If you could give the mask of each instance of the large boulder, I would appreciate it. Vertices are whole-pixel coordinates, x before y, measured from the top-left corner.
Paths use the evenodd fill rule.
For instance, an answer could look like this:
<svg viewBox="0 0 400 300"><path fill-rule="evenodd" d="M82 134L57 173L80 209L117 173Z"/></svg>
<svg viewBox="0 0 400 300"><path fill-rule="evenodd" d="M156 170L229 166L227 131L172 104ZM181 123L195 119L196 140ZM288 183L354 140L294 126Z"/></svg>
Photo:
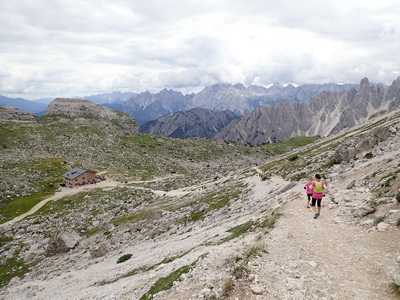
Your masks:
<svg viewBox="0 0 400 300"><path fill-rule="evenodd" d="M357 153L356 152L355 147L353 147L342 145L344 146L340 146L336 149L335 156L335 161L338 163L347 162L355 158Z"/></svg>
<svg viewBox="0 0 400 300"><path fill-rule="evenodd" d="M90 251L90 254L92 258L98 258L106 255L110 250L108 245L103 243L99 247L95 249Z"/></svg>
<svg viewBox="0 0 400 300"><path fill-rule="evenodd" d="M74 248L79 242L81 238L76 232L72 231L64 231L60 233L55 237L50 240L46 250L47 253L52 255L54 254L67 252Z"/></svg>

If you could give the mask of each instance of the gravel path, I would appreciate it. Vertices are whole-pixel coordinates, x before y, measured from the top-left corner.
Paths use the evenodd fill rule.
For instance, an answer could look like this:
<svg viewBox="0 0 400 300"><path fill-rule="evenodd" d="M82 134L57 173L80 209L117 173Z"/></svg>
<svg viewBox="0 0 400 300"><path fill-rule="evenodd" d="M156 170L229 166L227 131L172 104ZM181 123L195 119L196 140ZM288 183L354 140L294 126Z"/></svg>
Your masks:
<svg viewBox="0 0 400 300"><path fill-rule="evenodd" d="M352 300L399 299L399 296L394 294L390 288L391 280L387 273L387 267L393 265L395 257L399 250L400 238L398 232L389 230L381 232L376 230L369 231L341 221L335 214L335 206L330 204L328 209L329 199L324 200L321 216L317 219L313 219L314 214L305 205L305 197L296 199L282 208L283 215L279 220L275 228L270 234L266 242L268 253L253 263L252 269L255 275L255 285L263 291L262 295L254 295L250 289L244 289L237 295L233 295L230 299L329 299ZM300 184L297 191L304 193Z"/></svg>

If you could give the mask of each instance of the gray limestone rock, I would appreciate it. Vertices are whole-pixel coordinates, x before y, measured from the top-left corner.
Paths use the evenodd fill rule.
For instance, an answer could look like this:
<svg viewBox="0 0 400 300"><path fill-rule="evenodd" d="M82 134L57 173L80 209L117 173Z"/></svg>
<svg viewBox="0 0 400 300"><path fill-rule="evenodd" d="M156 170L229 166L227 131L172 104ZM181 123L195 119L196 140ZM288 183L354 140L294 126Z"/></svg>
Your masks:
<svg viewBox="0 0 400 300"><path fill-rule="evenodd" d="M97 248L91 251L90 252L91 257L94 258L98 258L106 255L110 250L108 246L104 243Z"/></svg>
<svg viewBox="0 0 400 300"><path fill-rule="evenodd" d="M0 107L0 120L17 121L32 121L36 118L35 117L32 113L22 111L14 107L8 106L4 106L6 107Z"/></svg>
<svg viewBox="0 0 400 300"><path fill-rule="evenodd" d="M69 251L75 247L79 242L81 238L76 232L72 231L64 231L60 233L55 237L50 240L46 250L46 252L53 255L59 253L64 253Z"/></svg>

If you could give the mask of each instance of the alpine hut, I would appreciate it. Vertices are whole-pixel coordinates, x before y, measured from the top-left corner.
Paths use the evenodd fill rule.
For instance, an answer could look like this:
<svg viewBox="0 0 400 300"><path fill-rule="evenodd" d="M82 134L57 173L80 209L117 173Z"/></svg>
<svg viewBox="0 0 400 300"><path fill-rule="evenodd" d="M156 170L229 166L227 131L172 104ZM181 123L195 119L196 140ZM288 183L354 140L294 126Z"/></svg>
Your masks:
<svg viewBox="0 0 400 300"><path fill-rule="evenodd" d="M63 181L66 187L71 187L83 185L96 182L96 173L98 172L90 169L80 168L74 168L67 172L67 173L63 174Z"/></svg>

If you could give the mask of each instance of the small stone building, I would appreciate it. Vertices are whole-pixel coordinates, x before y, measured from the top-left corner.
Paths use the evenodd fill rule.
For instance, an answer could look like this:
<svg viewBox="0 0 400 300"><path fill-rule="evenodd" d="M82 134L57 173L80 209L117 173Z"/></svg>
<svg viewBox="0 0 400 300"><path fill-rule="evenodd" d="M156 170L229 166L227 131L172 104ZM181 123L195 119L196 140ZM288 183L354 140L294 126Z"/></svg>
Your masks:
<svg viewBox="0 0 400 300"><path fill-rule="evenodd" d="M75 168L62 175L64 176L63 177L63 181L66 187L73 187L88 184L97 182L96 181L96 174L97 172L93 170L82 168Z"/></svg>

